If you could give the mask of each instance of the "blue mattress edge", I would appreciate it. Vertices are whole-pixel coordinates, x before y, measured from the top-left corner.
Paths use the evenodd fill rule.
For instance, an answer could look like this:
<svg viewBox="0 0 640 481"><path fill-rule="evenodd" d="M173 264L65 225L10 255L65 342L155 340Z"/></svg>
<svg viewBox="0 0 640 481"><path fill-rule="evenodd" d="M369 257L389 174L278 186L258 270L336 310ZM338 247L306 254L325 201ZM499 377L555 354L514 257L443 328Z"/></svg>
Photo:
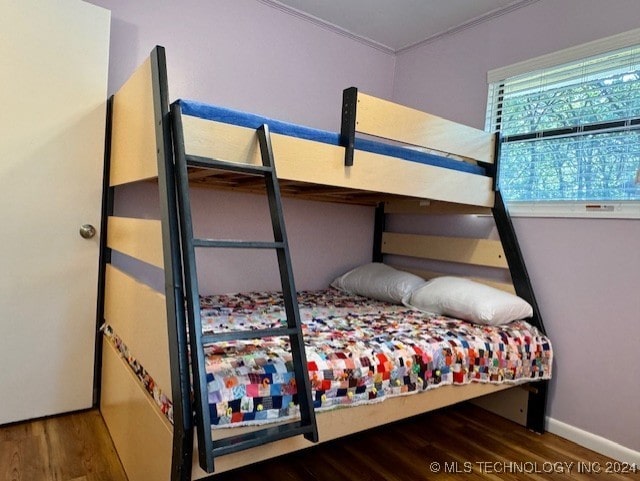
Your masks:
<svg viewBox="0 0 640 481"><path fill-rule="evenodd" d="M340 134L278 120L256 114L236 110L186 99L176 101L180 106L183 114L208 120L217 121L249 128L256 129L264 124L268 124L270 132L320 142L332 145L340 145ZM355 149L370 152L434 166L481 175L487 175L485 169L479 166L437 155L420 151L413 149L362 138L356 138Z"/></svg>

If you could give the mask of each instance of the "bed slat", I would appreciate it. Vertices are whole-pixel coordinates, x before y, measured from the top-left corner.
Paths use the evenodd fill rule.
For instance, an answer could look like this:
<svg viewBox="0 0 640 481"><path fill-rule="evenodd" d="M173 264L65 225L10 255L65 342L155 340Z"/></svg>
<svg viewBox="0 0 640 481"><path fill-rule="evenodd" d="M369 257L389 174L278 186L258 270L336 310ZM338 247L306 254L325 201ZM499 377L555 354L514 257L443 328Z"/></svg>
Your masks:
<svg viewBox="0 0 640 481"><path fill-rule="evenodd" d="M356 118L356 131L383 138L395 140L402 142L464 157L488 163L493 163L494 145L494 139L492 134L382 99L358 92Z"/></svg>
<svg viewBox="0 0 640 481"><path fill-rule="evenodd" d="M439 215L491 215L491 209L487 207L480 207L454 203L429 200L394 200L385 202L385 213L390 214L405 214L430 215L434 214Z"/></svg>
<svg viewBox="0 0 640 481"><path fill-rule="evenodd" d="M462 276L462 277L481 283L512 294L515 294L515 289L511 283L497 281L482 277L470 276ZM428 280L438 277L446 276L451 274L440 272L421 269L408 268L407 266L391 265L393 267L400 270L412 273Z"/></svg>
<svg viewBox="0 0 640 481"><path fill-rule="evenodd" d="M382 253L387 254L393 254L435 260L491 267L508 268L500 241L481 239L445 237L384 232L382 239Z"/></svg>
<svg viewBox="0 0 640 481"><path fill-rule="evenodd" d="M115 250L150 264L162 269L164 265L162 243L161 222L157 220L130 218L112 216L108 219L107 242L107 246Z"/></svg>

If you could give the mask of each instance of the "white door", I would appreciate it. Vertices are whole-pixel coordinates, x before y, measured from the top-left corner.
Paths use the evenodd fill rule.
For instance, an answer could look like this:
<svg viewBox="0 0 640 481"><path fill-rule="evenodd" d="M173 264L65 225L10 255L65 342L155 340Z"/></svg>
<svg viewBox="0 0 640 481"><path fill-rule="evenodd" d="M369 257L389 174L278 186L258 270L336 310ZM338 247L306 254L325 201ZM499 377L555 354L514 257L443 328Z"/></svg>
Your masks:
<svg viewBox="0 0 640 481"><path fill-rule="evenodd" d="M99 235L87 240L78 235L82 224L100 225L100 216L110 17L110 11L76 0L0 0L0 424L91 407L92 399Z"/></svg>

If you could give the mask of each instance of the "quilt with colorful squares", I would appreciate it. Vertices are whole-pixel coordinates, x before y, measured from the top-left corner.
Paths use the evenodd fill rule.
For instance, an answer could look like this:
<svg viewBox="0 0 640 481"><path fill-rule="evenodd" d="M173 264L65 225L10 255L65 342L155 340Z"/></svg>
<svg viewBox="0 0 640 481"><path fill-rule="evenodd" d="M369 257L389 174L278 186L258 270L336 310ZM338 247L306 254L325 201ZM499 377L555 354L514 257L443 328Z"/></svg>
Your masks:
<svg viewBox="0 0 640 481"><path fill-rule="evenodd" d="M526 321L516 321L504 326L478 325L442 316L433 316L402 306L384 303L328 289L300 292L298 298L303 329L308 369L316 411L383 401L390 397L412 394L446 385L462 385L472 382L495 383L518 383L551 378L552 350L550 340ZM205 348L210 411L213 427L223 427L259 424L292 418L298 415L296 387L287 337L275 337L266 339L223 342ZM244 329L263 329L286 325L281 293L258 292L248 294L201 296L203 330L211 332Z"/></svg>

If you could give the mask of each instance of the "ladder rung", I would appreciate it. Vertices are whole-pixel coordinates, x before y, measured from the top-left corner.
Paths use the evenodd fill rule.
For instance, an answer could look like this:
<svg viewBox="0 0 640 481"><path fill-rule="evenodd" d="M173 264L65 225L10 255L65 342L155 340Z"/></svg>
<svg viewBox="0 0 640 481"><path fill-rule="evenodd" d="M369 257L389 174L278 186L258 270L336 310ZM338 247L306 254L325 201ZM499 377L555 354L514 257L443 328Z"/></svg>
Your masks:
<svg viewBox="0 0 640 481"><path fill-rule="evenodd" d="M247 449L294 436L309 434L314 432L313 426L309 425L302 425L301 421L280 425L244 434L234 436L214 441L214 447L213 452L214 456L220 456Z"/></svg>
<svg viewBox="0 0 640 481"><path fill-rule="evenodd" d="M192 167L215 169L224 170L255 175L265 175L273 173L273 168L266 166L232 162L192 155L186 155L186 160L187 166Z"/></svg>
<svg viewBox="0 0 640 481"><path fill-rule="evenodd" d="M230 240L201 239L195 238L193 242L194 247L230 248L239 248L262 249L280 249L284 248L284 242L272 242L252 241Z"/></svg>
<svg viewBox="0 0 640 481"><path fill-rule="evenodd" d="M299 331L295 328L286 328L277 328L253 330L239 330L216 333L203 334L201 340L203 345L227 341L252 339L256 339L268 337L287 336L297 335Z"/></svg>

